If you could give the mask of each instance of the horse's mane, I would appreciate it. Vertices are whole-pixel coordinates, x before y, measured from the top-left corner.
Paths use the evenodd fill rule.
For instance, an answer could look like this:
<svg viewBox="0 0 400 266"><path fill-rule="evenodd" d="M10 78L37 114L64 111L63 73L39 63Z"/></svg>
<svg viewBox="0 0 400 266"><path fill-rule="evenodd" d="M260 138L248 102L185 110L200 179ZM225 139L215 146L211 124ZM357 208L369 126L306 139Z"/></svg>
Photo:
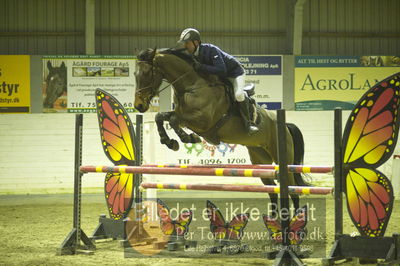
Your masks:
<svg viewBox="0 0 400 266"><path fill-rule="evenodd" d="M187 62L188 64L192 65L194 60L192 55L186 53L181 50L176 49L172 48L160 48L162 49L157 49L157 52L163 54L171 54L176 56ZM140 51L138 55L137 56L138 59L144 61L151 62L154 51L155 50L151 48L147 48L147 49Z"/></svg>
<svg viewBox="0 0 400 266"><path fill-rule="evenodd" d="M181 59L187 63L192 67L194 60L193 55L191 55L186 52L185 53L183 49L169 48L160 48L162 49L157 49L157 52L161 54L168 54L173 55ZM147 62L152 63L152 62L154 55L154 49L150 48L147 48L147 49L140 51L138 55L137 56L138 60L146 61ZM211 75L199 72L197 74L202 78L211 83L215 83L220 79L215 75Z"/></svg>
<svg viewBox="0 0 400 266"><path fill-rule="evenodd" d="M176 56L187 62L188 64L192 65L194 61L193 56L180 50L178 50L169 48L160 52L166 54L171 54Z"/></svg>

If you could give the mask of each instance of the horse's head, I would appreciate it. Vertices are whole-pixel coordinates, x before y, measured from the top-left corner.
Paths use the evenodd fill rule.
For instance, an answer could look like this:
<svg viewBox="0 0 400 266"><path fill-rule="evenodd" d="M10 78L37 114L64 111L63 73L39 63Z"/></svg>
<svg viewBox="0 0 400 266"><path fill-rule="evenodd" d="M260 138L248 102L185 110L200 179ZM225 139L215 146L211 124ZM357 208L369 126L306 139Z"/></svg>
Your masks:
<svg viewBox="0 0 400 266"><path fill-rule="evenodd" d="M162 82L163 76L158 67L156 66L154 58L155 58L157 50L155 49L147 49L139 53L135 71L136 85L135 99L134 106L139 112L146 112L149 108L150 102L154 96L158 94L158 89Z"/></svg>
<svg viewBox="0 0 400 266"><path fill-rule="evenodd" d="M63 61L60 67L53 67L50 61L48 61L47 66L49 73L46 78L46 97L43 104L45 108L53 108L55 102L63 93L67 91L67 69Z"/></svg>

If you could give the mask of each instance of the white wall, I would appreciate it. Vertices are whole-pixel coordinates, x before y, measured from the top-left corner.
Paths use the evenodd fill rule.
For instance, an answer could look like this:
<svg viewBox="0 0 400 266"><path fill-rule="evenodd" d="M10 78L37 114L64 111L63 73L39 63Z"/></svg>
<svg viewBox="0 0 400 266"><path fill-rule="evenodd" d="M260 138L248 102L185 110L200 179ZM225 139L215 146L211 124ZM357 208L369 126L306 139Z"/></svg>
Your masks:
<svg viewBox="0 0 400 266"><path fill-rule="evenodd" d="M70 114L6 114L0 116L0 193L47 193L67 191L72 191L73 187L74 161L74 136L75 116ZM101 150L96 114L86 114L84 118L83 164L95 161L103 164L108 163ZM102 180L94 178L85 179L84 186L102 186Z"/></svg>
<svg viewBox="0 0 400 266"><path fill-rule="evenodd" d="M71 114L5 114L0 116L0 193L49 193L72 192L73 188L74 144L74 136L75 116ZM290 110L287 114L287 121L297 124L302 131L305 139L305 164L322 165L333 165L333 111L294 112ZM83 130L83 165L112 165L104 154L101 146L96 114L85 114ZM144 129L144 163L168 163L174 155L165 146L161 146L153 120L154 114L146 114L144 118L145 122ZM258 179L213 177L185 177L185 178L165 176L146 176L147 181L178 182L184 182L245 183L259 183ZM86 174L83 183L85 190L99 192L103 191L104 174ZM312 181L317 184L333 184L333 178L324 176L315 176ZM390 177L392 159L380 169ZM343 119L345 124L349 112L343 112ZM135 117L131 114L131 120L135 122Z"/></svg>

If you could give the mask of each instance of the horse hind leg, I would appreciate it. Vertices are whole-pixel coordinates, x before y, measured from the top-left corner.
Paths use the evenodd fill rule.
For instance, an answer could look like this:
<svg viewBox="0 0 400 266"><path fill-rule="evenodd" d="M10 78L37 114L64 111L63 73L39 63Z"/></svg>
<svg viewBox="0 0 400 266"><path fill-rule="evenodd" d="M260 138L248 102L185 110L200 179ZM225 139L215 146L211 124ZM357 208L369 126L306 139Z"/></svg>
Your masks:
<svg viewBox="0 0 400 266"><path fill-rule="evenodd" d="M290 194L290 197L292 201L295 212L300 208L300 199L299 195L295 194Z"/></svg>
<svg viewBox="0 0 400 266"><path fill-rule="evenodd" d="M201 138L196 134L194 133L189 134L184 131L180 126L180 123L179 118L175 115L177 114L172 114L169 119L169 122L171 127L175 132L183 143L199 143L201 142Z"/></svg>
<svg viewBox="0 0 400 266"><path fill-rule="evenodd" d="M273 157L266 149L259 147L248 147L250 158L253 164L270 164L273 162L277 162L277 154L273 153ZM278 193L269 193L269 195L271 202L270 208L268 208L271 212L273 217L278 217ZM294 164L294 154L295 150L294 150L292 141L288 141L287 146L287 159L289 164ZM300 199L299 195L295 194L289 194L292 201L295 212L300 206ZM288 173L288 185L297 185L295 181L295 175L292 173ZM263 185L276 185L274 180L270 179L262 179Z"/></svg>
<svg viewBox="0 0 400 266"><path fill-rule="evenodd" d="M296 153L294 142L292 138L287 140L287 160L288 164L296 164L295 157L296 157L295 153ZM298 175L302 175L301 174L288 172L288 184L289 186L298 185L302 185L295 181L297 181ZM300 204L300 199L299 195L295 194L291 194L289 195L292 201L295 213L299 208ZM290 138L290 134L287 136Z"/></svg>
<svg viewBox="0 0 400 266"><path fill-rule="evenodd" d="M294 124L290 123L287 123L287 127L290 133L293 143L293 156L292 160L293 164L299 165L303 165L304 155L304 139L302 133L298 127ZM311 185L303 180L303 175L300 173L294 173L293 175L292 173L293 179L293 180L297 186L308 186ZM299 195L291 194L290 196L292 200L295 210L298 210L300 207L300 202Z"/></svg>
<svg viewBox="0 0 400 266"><path fill-rule="evenodd" d="M270 164L274 161L273 160L271 156L264 148L258 147L247 147L250 159L253 165L254 164ZM270 204L267 209L269 212L271 217L274 218L278 218L279 214L278 210L278 194L276 193L268 193L269 195L270 200ZM275 181L272 179L261 179L264 185L276 185Z"/></svg>
<svg viewBox="0 0 400 266"><path fill-rule="evenodd" d="M304 141L302 133L300 130L296 125L291 123L287 123L287 127L290 133L293 143L293 164L298 165L303 165L304 157ZM303 180L303 175L300 173L295 173L294 176L294 180L297 186L308 186L311 185Z"/></svg>

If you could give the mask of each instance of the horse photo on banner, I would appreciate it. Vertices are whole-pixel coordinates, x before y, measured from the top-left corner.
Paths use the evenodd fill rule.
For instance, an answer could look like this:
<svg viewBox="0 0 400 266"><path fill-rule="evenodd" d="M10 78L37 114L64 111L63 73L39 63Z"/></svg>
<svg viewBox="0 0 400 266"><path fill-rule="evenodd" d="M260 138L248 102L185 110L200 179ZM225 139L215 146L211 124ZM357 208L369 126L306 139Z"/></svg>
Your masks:
<svg viewBox="0 0 400 266"><path fill-rule="evenodd" d="M124 100L122 103L123 107L129 112L134 112L133 103L133 94L135 86L134 71L135 56L113 56L81 55L77 56L67 55L59 55L55 56L43 56L43 84L42 88L43 100L43 112L94 113L96 108L94 98L96 89L102 89Z"/></svg>
<svg viewBox="0 0 400 266"><path fill-rule="evenodd" d="M42 85L43 105L43 112L67 112L67 69L66 65L65 60L61 59L47 58L43 58L43 81Z"/></svg>

